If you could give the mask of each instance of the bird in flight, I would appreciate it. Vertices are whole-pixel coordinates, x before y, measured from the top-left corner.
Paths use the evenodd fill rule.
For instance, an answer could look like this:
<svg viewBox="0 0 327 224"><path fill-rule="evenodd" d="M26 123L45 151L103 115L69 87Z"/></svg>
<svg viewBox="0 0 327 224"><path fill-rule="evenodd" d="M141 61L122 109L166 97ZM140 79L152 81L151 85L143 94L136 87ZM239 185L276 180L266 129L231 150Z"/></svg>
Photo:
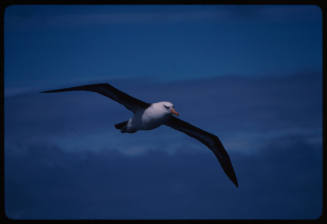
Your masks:
<svg viewBox="0 0 327 224"><path fill-rule="evenodd" d="M150 130L158 127L161 125L165 125L169 127L182 132L189 136L198 140L209 148L213 152L220 163L224 171L237 188L238 187L238 183L230 158L223 145L217 136L207 132L193 125L175 117L180 114L174 109L174 105L170 102L165 101L153 103L148 103L133 97L117 89L111 85L106 83L102 84L95 84L79 86L67 88L44 91L40 93L51 93L71 91L90 91L98 93L110 98L126 107L129 110L133 112L134 116L125 121L115 124L115 128L119 129L123 133L134 133L139 130Z"/></svg>

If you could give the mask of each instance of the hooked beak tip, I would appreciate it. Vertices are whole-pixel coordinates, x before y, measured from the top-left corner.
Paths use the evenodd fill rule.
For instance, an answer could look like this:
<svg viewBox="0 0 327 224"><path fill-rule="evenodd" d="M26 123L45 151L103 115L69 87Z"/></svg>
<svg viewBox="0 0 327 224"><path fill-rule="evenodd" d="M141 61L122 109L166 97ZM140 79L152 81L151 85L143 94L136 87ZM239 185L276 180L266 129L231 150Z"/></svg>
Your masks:
<svg viewBox="0 0 327 224"><path fill-rule="evenodd" d="M179 114L176 110L172 108L171 111L171 113L177 116L179 116Z"/></svg>

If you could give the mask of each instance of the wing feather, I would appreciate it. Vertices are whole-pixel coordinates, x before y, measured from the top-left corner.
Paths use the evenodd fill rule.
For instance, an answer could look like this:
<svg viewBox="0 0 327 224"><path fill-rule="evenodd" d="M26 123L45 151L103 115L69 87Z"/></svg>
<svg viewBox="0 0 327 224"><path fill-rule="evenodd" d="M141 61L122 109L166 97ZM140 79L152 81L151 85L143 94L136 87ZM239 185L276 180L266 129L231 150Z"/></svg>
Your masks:
<svg viewBox="0 0 327 224"><path fill-rule="evenodd" d="M220 163L224 171L231 180L235 185L237 187L238 187L238 183L232 164L229 156L223 145L217 136L216 136L205 131L186 122L175 117L172 117L164 124L172 128L182 132L190 136L191 137L195 138L205 145L213 152Z"/></svg>
<svg viewBox="0 0 327 224"><path fill-rule="evenodd" d="M104 84L95 84L79 86L68 88L59 89L44 91L41 93L53 93L57 92L74 91L90 91L98 93L110 98L115 101L123 105L129 110L135 113L138 109L146 109L150 104L133 97L121 91L107 83L102 83Z"/></svg>

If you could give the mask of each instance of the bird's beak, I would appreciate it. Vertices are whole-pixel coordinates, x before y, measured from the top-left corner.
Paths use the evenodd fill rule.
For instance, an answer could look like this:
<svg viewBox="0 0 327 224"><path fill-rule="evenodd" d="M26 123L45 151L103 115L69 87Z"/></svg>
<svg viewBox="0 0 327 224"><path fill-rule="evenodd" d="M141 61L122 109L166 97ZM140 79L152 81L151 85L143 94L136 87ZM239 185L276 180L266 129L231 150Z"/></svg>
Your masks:
<svg viewBox="0 0 327 224"><path fill-rule="evenodd" d="M173 108L171 108L171 113L177 116L179 116L179 113Z"/></svg>

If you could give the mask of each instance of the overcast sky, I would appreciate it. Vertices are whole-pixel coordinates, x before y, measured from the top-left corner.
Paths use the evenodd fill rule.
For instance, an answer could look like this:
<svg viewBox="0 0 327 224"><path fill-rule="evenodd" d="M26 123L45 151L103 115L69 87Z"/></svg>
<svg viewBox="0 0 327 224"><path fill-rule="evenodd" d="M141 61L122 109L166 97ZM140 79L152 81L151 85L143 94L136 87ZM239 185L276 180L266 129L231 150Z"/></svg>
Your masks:
<svg viewBox="0 0 327 224"><path fill-rule="evenodd" d="M263 219L311 219L320 217L322 206L322 47L321 10L315 6L268 6L210 6L54 6L11 6L5 10L5 184L6 213L10 218L21 219ZM130 134L122 134L112 126L130 117L131 113L120 105L100 95L84 92L49 94L38 94L39 90L90 83L101 82L107 82L124 91L147 102L166 100L173 102L182 119L219 136L230 156L239 182L238 190L224 173L213 154L198 141L167 127Z"/></svg>

